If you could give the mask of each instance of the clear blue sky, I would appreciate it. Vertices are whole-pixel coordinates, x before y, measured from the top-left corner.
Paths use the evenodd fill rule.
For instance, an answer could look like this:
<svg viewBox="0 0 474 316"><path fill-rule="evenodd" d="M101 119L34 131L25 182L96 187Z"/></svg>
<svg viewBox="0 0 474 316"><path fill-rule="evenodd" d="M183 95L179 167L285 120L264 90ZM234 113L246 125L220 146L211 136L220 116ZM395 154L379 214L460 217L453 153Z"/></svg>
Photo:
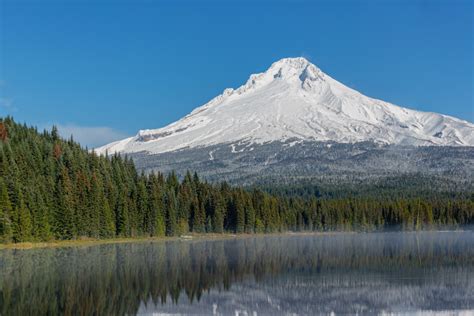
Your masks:
<svg viewBox="0 0 474 316"><path fill-rule="evenodd" d="M138 0L132 1L40 0L0 0L0 115L10 114L20 121L44 127L57 123L65 134L73 132L83 144L92 146L135 133L140 129L161 127L181 117L218 94L226 87L239 87L252 73L264 71L272 62L284 57L305 56L334 78L370 96L415 109L438 112L474 122L473 79L473 1L374 1L180 1Z"/></svg>

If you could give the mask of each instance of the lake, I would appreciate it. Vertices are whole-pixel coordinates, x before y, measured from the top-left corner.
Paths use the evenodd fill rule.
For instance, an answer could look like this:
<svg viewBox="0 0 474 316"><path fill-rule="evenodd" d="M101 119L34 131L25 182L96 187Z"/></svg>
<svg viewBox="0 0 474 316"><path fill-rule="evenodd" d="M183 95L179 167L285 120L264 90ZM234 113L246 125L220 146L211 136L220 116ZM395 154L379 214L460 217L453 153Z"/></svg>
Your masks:
<svg viewBox="0 0 474 316"><path fill-rule="evenodd" d="M244 237L219 240L184 240L111 244L82 247L0 251L0 315L34 315L55 314L94 315L154 314L158 315L181 314L216 315L280 315L295 314L300 315L352 313L370 314L391 313L401 314L414 313L424 314L474 311L474 232L366 233L342 233L322 235L292 235Z"/></svg>

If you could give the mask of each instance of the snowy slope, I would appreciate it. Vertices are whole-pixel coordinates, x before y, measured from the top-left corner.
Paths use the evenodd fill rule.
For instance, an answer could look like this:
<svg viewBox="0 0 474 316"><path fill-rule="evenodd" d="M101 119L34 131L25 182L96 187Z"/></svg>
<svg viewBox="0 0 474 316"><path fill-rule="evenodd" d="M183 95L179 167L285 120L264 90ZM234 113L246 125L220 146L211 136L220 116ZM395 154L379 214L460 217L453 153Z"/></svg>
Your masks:
<svg viewBox="0 0 474 316"><path fill-rule="evenodd" d="M363 141L372 141L386 144L425 145L474 146L474 124L452 117L434 113L415 111L365 96L330 77L304 58L286 58L272 64L270 68L263 73L251 75L247 83L235 90L226 88L223 93L178 121L160 129L142 130L135 136L98 148L96 152L140 152L161 153L187 148L203 147L223 143L262 143L294 139L351 143Z"/></svg>

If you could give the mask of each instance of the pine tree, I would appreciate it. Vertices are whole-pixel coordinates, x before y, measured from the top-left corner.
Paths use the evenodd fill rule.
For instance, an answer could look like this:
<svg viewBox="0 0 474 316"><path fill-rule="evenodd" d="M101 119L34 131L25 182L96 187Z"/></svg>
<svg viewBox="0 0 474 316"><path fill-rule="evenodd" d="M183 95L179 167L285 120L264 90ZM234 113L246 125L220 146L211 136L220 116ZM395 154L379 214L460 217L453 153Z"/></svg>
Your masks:
<svg viewBox="0 0 474 316"><path fill-rule="evenodd" d="M99 174L94 171L91 177L91 184L90 188L91 192L90 214L90 219L93 226L90 231L90 236L95 237L110 238L115 236L116 232L115 221L115 217L109 204L108 200L105 195L103 182Z"/></svg>
<svg viewBox="0 0 474 316"><path fill-rule="evenodd" d="M177 203L174 190L172 189L167 191L166 196L166 234L169 236L174 236L178 233L177 220Z"/></svg>
<svg viewBox="0 0 474 316"><path fill-rule="evenodd" d="M49 210L44 200L44 191L41 184L37 184L38 191L32 192L33 198L32 203L35 205L32 205L31 210L34 206L35 211L33 214L33 237L38 240L45 241L51 240L53 238L53 234L50 222L51 218L50 217Z"/></svg>
<svg viewBox="0 0 474 316"><path fill-rule="evenodd" d="M55 217L55 224L54 228L57 238L64 239L70 239L77 236L76 235L74 216L74 207L75 207L73 191L72 184L66 167L62 166L60 170L56 193L57 203L57 207Z"/></svg>
<svg viewBox="0 0 474 316"><path fill-rule="evenodd" d="M242 196L242 192L238 192L234 197L233 206L234 211L235 210L236 214L236 218L235 229L236 233L243 233L245 230L245 223L246 223L245 219L246 219L243 199Z"/></svg>
<svg viewBox="0 0 474 316"><path fill-rule="evenodd" d="M0 177L0 242L8 242L12 240L13 235L11 218L12 212L12 206L8 194L7 188L3 178Z"/></svg>
<svg viewBox="0 0 474 316"><path fill-rule="evenodd" d="M255 227L256 216L254 207L252 204L251 198L248 194L245 198L245 232L248 233L254 233Z"/></svg>
<svg viewBox="0 0 474 316"><path fill-rule="evenodd" d="M14 214L16 214L16 218L13 227L14 227L13 234L13 238L15 242L21 242L30 241L32 237L32 224L31 215L24 202L23 196L21 192L19 194L18 201L19 201L15 208Z"/></svg>
<svg viewBox="0 0 474 316"><path fill-rule="evenodd" d="M163 202L163 193L162 188L156 175L152 174L149 181L148 195L150 199L150 212L154 223L153 226L153 231L150 232L152 236L164 236L166 233L166 229L164 209Z"/></svg>
<svg viewBox="0 0 474 316"><path fill-rule="evenodd" d="M145 175L141 175L138 181L137 190L137 199L138 207L137 205L139 231L140 234L144 233L148 235L153 231L154 221L150 213L149 204L149 199L145 181Z"/></svg>
<svg viewBox="0 0 474 316"><path fill-rule="evenodd" d="M205 228L206 220L205 210L203 205L198 197L196 197L192 200L191 204L192 222L192 231L194 232L201 233L205 232Z"/></svg>
<svg viewBox="0 0 474 316"><path fill-rule="evenodd" d="M221 192L217 192L212 196L211 203L213 209L212 218L212 227L214 232L217 233L223 233L224 229L224 224L225 206L225 202L220 193Z"/></svg>
<svg viewBox="0 0 474 316"><path fill-rule="evenodd" d="M189 218L191 209L191 205L193 193L192 192L193 188L191 183L185 180L180 186L178 191L177 200L178 209L177 210L177 220L178 230L179 234L186 234L189 230Z"/></svg>
<svg viewBox="0 0 474 316"><path fill-rule="evenodd" d="M110 238L115 237L116 231L113 212L112 211L109 205L108 201L105 197L101 197L102 213L100 224L101 224L100 229L100 235L101 237Z"/></svg>
<svg viewBox="0 0 474 316"><path fill-rule="evenodd" d="M118 197L118 199L116 215L116 219L117 235L124 237L130 236L131 231L130 225L129 212L127 195L127 190L123 187Z"/></svg>
<svg viewBox="0 0 474 316"><path fill-rule="evenodd" d="M51 136L53 141L55 141L59 140L59 132L57 126L53 125L51 132Z"/></svg>

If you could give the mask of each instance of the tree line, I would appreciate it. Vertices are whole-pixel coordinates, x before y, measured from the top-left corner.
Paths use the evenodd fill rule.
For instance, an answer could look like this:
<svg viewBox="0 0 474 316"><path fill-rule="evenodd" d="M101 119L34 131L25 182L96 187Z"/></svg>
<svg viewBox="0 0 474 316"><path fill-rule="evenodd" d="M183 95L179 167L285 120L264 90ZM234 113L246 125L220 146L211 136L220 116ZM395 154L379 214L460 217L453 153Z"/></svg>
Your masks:
<svg viewBox="0 0 474 316"><path fill-rule="evenodd" d="M474 223L474 197L452 198L438 197L378 199L373 197L342 197L327 199L270 194L258 188L247 189L226 184L210 184L189 172L181 180L173 173L166 175L159 173L146 175L137 171L132 160L118 155L102 156L83 148L71 138L67 140L60 137L55 127L50 131L39 132L36 128L16 123L10 116L0 120L0 238L2 242L41 241L55 239L74 239L82 237L103 238L148 236L175 236L190 232L203 233L209 232L258 233L311 230L368 230L392 228L417 229L439 225L466 225Z"/></svg>

